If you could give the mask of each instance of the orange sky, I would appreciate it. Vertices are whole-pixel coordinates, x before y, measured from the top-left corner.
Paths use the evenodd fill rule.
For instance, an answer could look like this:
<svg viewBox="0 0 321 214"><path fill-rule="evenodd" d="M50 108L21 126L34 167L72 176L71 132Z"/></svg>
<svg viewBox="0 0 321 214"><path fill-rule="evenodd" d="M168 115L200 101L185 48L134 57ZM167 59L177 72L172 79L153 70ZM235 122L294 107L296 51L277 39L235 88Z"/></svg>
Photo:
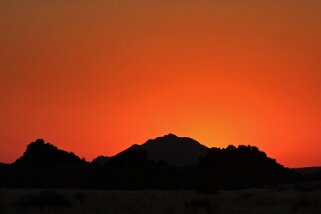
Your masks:
<svg viewBox="0 0 321 214"><path fill-rule="evenodd" d="M286 166L293 167L321 165L321 59L321 2L317 0L241 0L203 0L199 1L181 0L56 0L11 0L0 2L0 162L11 162L21 155L27 144L38 138L43 138L63 149L71 151L90 160L99 155L112 155L135 143L142 144L148 139L172 132L180 136L189 136L210 147L224 147L230 144L248 144L255 145Z"/></svg>

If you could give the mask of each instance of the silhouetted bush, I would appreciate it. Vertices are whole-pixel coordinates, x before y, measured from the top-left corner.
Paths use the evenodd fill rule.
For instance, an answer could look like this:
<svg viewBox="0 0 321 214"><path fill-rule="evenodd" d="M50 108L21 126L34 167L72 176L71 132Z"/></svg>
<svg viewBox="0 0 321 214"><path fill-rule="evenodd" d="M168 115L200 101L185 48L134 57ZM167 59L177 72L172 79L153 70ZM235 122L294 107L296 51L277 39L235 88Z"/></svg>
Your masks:
<svg viewBox="0 0 321 214"><path fill-rule="evenodd" d="M46 190L34 195L25 195L21 197L17 200L15 205L16 207L18 212L27 212L34 209L40 209L49 208L54 209L70 207L71 205L70 201L63 196L63 195L58 193L54 191L50 191Z"/></svg>
<svg viewBox="0 0 321 214"><path fill-rule="evenodd" d="M79 192L75 192L73 195L74 198L79 202L83 202L87 199L87 195L85 193Z"/></svg>
<svg viewBox="0 0 321 214"><path fill-rule="evenodd" d="M307 194L302 194L298 196L298 197L294 202L292 206L292 211L295 212L303 211L306 213L320 213L321 211L320 202L319 198L313 195Z"/></svg>
<svg viewBox="0 0 321 214"><path fill-rule="evenodd" d="M219 195L219 189L213 185L214 186L200 186L197 190L197 192L201 194L212 195Z"/></svg>
<svg viewBox="0 0 321 214"><path fill-rule="evenodd" d="M317 190L321 190L321 184L314 184L313 187L313 189Z"/></svg>
<svg viewBox="0 0 321 214"><path fill-rule="evenodd" d="M302 193L307 192L311 192L313 191L313 187L308 184L304 183L300 184L297 184L294 186L295 190L299 192L304 192Z"/></svg>
<svg viewBox="0 0 321 214"><path fill-rule="evenodd" d="M274 189L277 191L284 191L285 189L285 187L280 185L281 186L278 186Z"/></svg>
<svg viewBox="0 0 321 214"><path fill-rule="evenodd" d="M190 202L186 204L186 208L190 210L192 214L193 213L202 213L213 214L218 213L218 208L212 204L210 198L206 198L200 197L198 198L192 198Z"/></svg>
<svg viewBox="0 0 321 214"><path fill-rule="evenodd" d="M1 191L0 192L0 214L1 214L5 213L6 209L6 208L3 201L3 195Z"/></svg>

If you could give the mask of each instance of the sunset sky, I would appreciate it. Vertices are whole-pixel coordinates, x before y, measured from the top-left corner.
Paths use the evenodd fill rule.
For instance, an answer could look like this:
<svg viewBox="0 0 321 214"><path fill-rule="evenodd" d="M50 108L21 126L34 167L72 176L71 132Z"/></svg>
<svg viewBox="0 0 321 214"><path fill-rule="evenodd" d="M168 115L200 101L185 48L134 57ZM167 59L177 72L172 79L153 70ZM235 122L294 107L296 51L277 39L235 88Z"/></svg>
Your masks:
<svg viewBox="0 0 321 214"><path fill-rule="evenodd" d="M0 3L0 162L12 162L22 154L27 144L38 138L43 138L59 147L91 160L98 155L113 155L133 144L142 144L148 139L172 133L182 136L189 136L210 147L225 147L230 144L255 145L282 164L289 167L316 166L321 164L321 0L315 0L139 0L7 0Z"/></svg>

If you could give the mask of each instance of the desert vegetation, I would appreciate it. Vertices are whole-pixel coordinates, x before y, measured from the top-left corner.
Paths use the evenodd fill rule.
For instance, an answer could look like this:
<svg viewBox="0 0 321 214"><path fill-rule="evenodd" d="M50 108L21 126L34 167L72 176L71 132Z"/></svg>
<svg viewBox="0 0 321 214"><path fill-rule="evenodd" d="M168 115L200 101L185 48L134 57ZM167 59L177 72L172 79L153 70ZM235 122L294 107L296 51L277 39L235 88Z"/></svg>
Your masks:
<svg viewBox="0 0 321 214"><path fill-rule="evenodd" d="M53 190L21 189L2 189L1 196L0 206L2 214L27 213L37 214L44 213L72 213L82 214L119 213L134 214L138 213L161 214L167 214L212 213L223 213L227 214L232 213L244 214L257 213L297 213L312 214L321 212L321 192L320 185L316 183L304 183L306 184L276 186L259 189L251 189L227 191L218 191L210 193L206 193L193 191L154 191L150 190L142 191L121 191L99 190L67 190L57 189Z"/></svg>

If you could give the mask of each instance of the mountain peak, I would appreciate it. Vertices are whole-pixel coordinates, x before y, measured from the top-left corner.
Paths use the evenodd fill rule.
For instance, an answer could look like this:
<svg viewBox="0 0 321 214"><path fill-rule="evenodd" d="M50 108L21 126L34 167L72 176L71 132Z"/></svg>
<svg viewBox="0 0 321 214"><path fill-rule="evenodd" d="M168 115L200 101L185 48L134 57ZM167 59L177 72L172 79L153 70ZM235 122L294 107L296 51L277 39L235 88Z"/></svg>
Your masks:
<svg viewBox="0 0 321 214"><path fill-rule="evenodd" d="M146 141L148 142L145 143L152 142L157 142L162 143L167 142L165 143L172 142L173 142L179 139L181 137L179 137L174 134L170 133L165 135L164 136L158 137L154 139L150 139Z"/></svg>
<svg viewBox="0 0 321 214"><path fill-rule="evenodd" d="M44 145L45 143L46 142L42 139L37 139L36 141L31 143L31 144L35 144Z"/></svg>
<svg viewBox="0 0 321 214"><path fill-rule="evenodd" d="M70 164L83 163L84 161L82 160L72 152L67 152L63 150L58 149L57 147L49 143L44 143L46 142L42 139L38 139L34 142L30 143L27 147L27 148L22 157L21 157L14 163L19 164Z"/></svg>
<svg viewBox="0 0 321 214"><path fill-rule="evenodd" d="M174 134L170 133L164 136L162 137L167 138L179 138Z"/></svg>
<svg viewBox="0 0 321 214"><path fill-rule="evenodd" d="M164 136L149 140L145 143L141 145L135 145L130 147L126 150L120 153L128 151L137 150L142 150L146 151L148 155L148 159L155 161L165 161L170 164L178 166L193 165L198 163L200 157L205 156L208 148L195 140L191 138L185 137L179 137L171 133Z"/></svg>

